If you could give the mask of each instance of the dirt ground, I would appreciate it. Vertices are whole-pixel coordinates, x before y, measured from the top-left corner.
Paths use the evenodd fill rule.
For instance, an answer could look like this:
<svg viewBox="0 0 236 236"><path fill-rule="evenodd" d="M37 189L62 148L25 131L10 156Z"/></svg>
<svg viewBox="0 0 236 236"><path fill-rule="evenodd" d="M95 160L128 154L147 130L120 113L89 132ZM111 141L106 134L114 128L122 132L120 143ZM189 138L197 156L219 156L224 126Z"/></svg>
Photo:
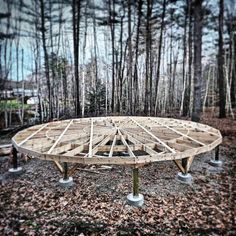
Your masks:
<svg viewBox="0 0 236 236"><path fill-rule="evenodd" d="M225 133L224 141L220 149L220 157L224 163L222 168L214 168L209 165L209 160L214 157L214 152L199 155L195 158L190 172L194 180L191 185L181 183L175 178L178 170L173 162L160 162L142 168L140 172L140 192L144 195L145 203L141 208L132 207L126 204L126 196L130 193L132 188L130 168L115 166L110 170L98 170L93 173L80 170L74 175L74 186L68 189L61 188L58 184L60 176L53 163L34 159L20 165L25 169L23 174L17 178L11 178L6 171L8 167L6 162L1 162L0 172L1 176L0 209L0 235L121 235L236 235L236 190L235 186L236 164L236 149L234 132Z"/></svg>

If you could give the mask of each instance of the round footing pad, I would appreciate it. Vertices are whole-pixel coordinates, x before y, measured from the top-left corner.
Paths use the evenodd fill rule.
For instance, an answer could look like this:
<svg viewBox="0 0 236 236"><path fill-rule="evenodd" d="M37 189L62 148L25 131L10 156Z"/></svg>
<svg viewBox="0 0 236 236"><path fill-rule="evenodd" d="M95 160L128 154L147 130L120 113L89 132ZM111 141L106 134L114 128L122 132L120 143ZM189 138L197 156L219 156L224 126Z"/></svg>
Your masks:
<svg viewBox="0 0 236 236"><path fill-rule="evenodd" d="M209 164L212 166L217 167L221 167L223 164L224 163L220 160L211 160Z"/></svg>
<svg viewBox="0 0 236 236"><path fill-rule="evenodd" d="M187 173L189 174L184 174L181 172L180 171L177 175L177 179L182 182L185 183L191 183L192 182L192 178L191 174Z"/></svg>
<svg viewBox="0 0 236 236"><path fill-rule="evenodd" d="M66 180L65 181L62 177L59 181L59 185L63 187L69 187L73 186L74 182L73 183L73 179L74 178L70 177Z"/></svg>
<svg viewBox="0 0 236 236"><path fill-rule="evenodd" d="M139 196L134 196L132 193L128 195L127 198L127 202L128 204L133 206L140 207L144 204L144 198L142 194L139 194Z"/></svg>
<svg viewBox="0 0 236 236"><path fill-rule="evenodd" d="M22 167L17 167L16 169L14 168L10 168L8 171L13 175L20 175L23 171Z"/></svg>

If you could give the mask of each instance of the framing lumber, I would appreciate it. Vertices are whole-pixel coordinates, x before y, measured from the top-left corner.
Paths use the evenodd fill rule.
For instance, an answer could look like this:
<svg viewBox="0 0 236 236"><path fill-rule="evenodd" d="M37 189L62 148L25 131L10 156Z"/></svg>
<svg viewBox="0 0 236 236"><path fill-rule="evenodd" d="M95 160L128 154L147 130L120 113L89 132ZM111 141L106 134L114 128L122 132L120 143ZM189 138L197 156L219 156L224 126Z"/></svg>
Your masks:
<svg viewBox="0 0 236 236"><path fill-rule="evenodd" d="M201 145L202 146L206 145L205 144L187 135L179 131L168 126L164 124L162 124L163 126L170 130L171 130L176 133L184 137L186 137L186 138L191 140ZM156 123L160 123L155 121L154 121ZM154 119L152 118L151 118L152 120Z"/></svg>
<svg viewBox="0 0 236 236"><path fill-rule="evenodd" d="M18 146L21 146L34 136L46 127L49 125L47 124L44 125L36 131L30 135L25 139L18 144Z"/></svg>
<svg viewBox="0 0 236 236"><path fill-rule="evenodd" d="M92 157L93 153L92 147L93 143L93 118L91 118L91 123L90 138L89 148L89 152L88 156L91 157Z"/></svg>
<svg viewBox="0 0 236 236"><path fill-rule="evenodd" d="M130 119L134 122L147 133L152 137L155 139L168 150L173 153L175 153L175 151L171 148L164 142L157 137L149 131L143 126L136 121L132 118L130 116Z"/></svg>
<svg viewBox="0 0 236 236"><path fill-rule="evenodd" d="M79 164L94 165L122 165L136 167L145 165L149 163L169 160L174 161L181 171L188 171L192 163L194 156L211 150L218 146L222 141L222 137L219 131L209 126L189 121L166 118L150 117L130 117L115 116L111 117L103 117L83 118L52 122L31 127L16 134L12 139L12 144L19 152L45 160L54 161L60 170L64 171L60 163L64 162L73 163L74 167L70 166L69 173L75 171ZM184 170L180 160L186 158L188 161L186 170ZM122 153L127 151L129 155Z"/></svg>

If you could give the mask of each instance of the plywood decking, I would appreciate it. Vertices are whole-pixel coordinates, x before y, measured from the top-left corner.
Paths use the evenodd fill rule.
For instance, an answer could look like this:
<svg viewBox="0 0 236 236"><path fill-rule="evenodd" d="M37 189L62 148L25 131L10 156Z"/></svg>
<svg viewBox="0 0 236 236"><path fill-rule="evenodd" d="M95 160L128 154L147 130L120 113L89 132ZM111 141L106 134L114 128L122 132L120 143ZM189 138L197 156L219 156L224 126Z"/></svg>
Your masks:
<svg viewBox="0 0 236 236"><path fill-rule="evenodd" d="M192 157L198 154L212 150L222 142L222 137L219 131L209 126L189 121L166 118L148 117L139 117L132 116L128 117L103 117L85 118L68 120L52 122L45 124L33 126L18 133L12 139L13 144L20 152L37 157L41 159L55 161L60 169L60 162L66 162L88 164L112 164L137 166L152 162L168 160L177 160Z"/></svg>

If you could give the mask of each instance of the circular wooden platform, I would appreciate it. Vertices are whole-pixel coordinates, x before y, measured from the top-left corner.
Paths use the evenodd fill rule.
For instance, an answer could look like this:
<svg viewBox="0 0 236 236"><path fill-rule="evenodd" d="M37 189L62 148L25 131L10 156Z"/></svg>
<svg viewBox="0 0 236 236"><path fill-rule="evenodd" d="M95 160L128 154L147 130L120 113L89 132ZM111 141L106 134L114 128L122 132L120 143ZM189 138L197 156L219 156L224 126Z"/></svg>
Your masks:
<svg viewBox="0 0 236 236"><path fill-rule="evenodd" d="M209 126L193 122L175 119L151 117L134 117L136 116L124 117L106 117L86 118L58 121L34 126L19 132L12 139L13 144L18 151L41 159L50 160L57 162L66 162L88 164L114 164L136 166L142 165L147 163L168 160L176 160L192 156L212 150L222 142L222 137L219 131Z"/></svg>

